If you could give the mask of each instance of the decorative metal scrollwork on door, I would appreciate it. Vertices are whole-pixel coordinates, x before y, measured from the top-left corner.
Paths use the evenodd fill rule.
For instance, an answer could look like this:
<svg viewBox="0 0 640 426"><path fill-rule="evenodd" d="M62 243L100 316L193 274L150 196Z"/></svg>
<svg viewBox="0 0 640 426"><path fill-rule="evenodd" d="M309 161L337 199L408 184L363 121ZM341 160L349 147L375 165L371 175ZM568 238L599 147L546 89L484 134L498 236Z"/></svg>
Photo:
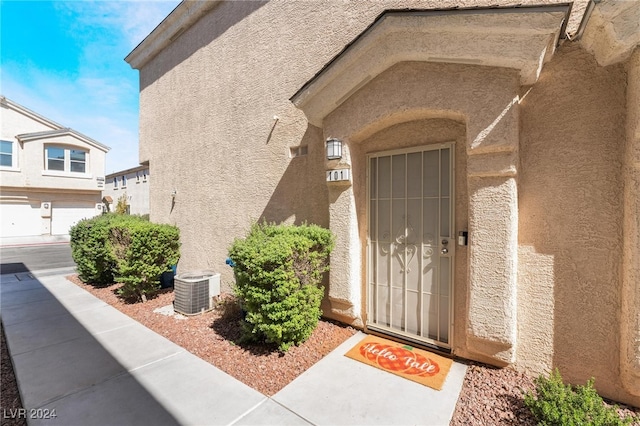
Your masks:
<svg viewBox="0 0 640 426"><path fill-rule="evenodd" d="M409 241L411 237L415 235L414 229L409 221L412 217L403 215L402 219L406 219L406 226L401 226L395 234L394 240L390 243L381 243L379 246L383 255L388 255L391 250L391 256L395 256L398 260L401 266L400 272L412 272L409 267L417 252L417 248L416 244ZM388 240L389 236L388 231L382 234L382 240Z"/></svg>

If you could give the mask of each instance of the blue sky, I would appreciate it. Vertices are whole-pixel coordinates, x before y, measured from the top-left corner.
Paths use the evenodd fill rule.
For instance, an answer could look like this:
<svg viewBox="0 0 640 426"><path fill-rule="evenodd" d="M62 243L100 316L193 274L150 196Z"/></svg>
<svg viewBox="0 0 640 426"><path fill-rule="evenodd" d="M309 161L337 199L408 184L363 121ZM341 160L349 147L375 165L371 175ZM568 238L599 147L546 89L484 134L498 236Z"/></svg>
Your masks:
<svg viewBox="0 0 640 426"><path fill-rule="evenodd" d="M0 94L66 127L70 127L110 147L107 157L106 174L138 165L138 71L131 68L123 59L179 4L180 0L117 1L113 0L38 1L16 0L0 0L1 35Z"/></svg>

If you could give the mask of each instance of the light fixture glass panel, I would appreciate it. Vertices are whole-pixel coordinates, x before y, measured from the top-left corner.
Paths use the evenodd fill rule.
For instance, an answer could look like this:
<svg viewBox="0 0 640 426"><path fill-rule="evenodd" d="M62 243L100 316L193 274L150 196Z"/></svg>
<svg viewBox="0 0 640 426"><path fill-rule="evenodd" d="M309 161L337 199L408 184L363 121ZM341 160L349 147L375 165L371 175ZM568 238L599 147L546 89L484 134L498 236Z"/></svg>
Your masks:
<svg viewBox="0 0 640 426"><path fill-rule="evenodd" d="M340 159L342 156L342 141L333 138L327 140L326 143L327 159L331 160L334 159Z"/></svg>

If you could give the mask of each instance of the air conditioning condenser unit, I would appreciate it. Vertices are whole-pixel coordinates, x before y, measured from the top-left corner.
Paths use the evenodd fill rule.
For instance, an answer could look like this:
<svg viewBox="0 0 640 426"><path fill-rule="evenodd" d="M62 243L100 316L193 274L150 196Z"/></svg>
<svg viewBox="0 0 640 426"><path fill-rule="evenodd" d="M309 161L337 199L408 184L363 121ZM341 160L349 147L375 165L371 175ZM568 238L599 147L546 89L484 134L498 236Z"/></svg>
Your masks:
<svg viewBox="0 0 640 426"><path fill-rule="evenodd" d="M174 310L179 313L186 315L193 315L202 313L210 310L214 308L213 298L220 295L220 274L209 271L195 271L176 275L174 279L174 293L175 297L174 304Z"/></svg>

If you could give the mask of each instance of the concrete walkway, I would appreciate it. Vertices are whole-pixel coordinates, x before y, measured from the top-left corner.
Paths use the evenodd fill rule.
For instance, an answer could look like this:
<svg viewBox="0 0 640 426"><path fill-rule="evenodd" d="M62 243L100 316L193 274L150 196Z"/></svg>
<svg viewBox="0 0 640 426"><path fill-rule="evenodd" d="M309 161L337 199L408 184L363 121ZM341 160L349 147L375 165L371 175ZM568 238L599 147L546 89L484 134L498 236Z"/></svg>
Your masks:
<svg viewBox="0 0 640 426"><path fill-rule="evenodd" d="M251 388L152 331L58 275L41 276L25 273L0 276L0 312L22 399L30 425L186 425L397 425L401 424L448 425L461 388L467 366L454 362L442 391L437 391L342 356L363 337L362 332L355 335L271 398Z"/></svg>
<svg viewBox="0 0 640 426"><path fill-rule="evenodd" d="M70 241L70 235L43 235L41 236L11 237L0 237L0 247L16 247L29 246L53 244L68 244Z"/></svg>

